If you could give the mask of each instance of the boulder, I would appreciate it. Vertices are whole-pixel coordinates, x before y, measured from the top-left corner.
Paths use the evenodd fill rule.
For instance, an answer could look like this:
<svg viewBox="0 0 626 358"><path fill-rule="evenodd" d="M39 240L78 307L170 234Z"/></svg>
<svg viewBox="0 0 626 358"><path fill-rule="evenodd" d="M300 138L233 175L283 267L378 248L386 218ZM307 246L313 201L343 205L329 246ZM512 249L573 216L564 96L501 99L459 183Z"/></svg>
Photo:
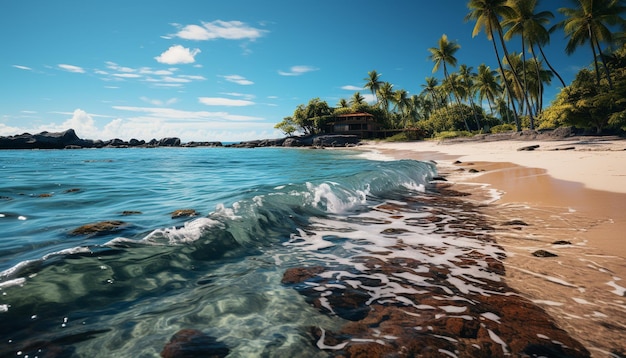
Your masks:
<svg viewBox="0 0 626 358"><path fill-rule="evenodd" d="M71 235L93 235L104 234L112 232L118 231L128 226L127 222L119 221L103 221L98 223L87 224L79 227L75 229L70 232Z"/></svg>
<svg viewBox="0 0 626 358"><path fill-rule="evenodd" d="M163 138L158 142L158 146L175 147L177 147L181 145L181 141L180 138L174 137L165 137L167 138Z"/></svg>

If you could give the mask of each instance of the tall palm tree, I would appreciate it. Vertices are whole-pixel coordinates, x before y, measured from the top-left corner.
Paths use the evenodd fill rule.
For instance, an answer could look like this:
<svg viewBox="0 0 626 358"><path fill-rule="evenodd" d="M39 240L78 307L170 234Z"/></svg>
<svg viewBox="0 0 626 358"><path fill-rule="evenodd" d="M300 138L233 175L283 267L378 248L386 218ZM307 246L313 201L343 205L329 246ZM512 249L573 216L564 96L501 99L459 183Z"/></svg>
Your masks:
<svg viewBox="0 0 626 358"><path fill-rule="evenodd" d="M364 88L370 89L371 92L373 96L377 99L377 103L379 102L378 99L377 94L380 88L383 84L383 83L380 79L380 74L375 70L373 70L368 72L368 77L364 78L366 82Z"/></svg>
<svg viewBox="0 0 626 358"><path fill-rule="evenodd" d="M345 108L349 107L349 103L345 98L341 98L338 103L338 107L341 108Z"/></svg>
<svg viewBox="0 0 626 358"><path fill-rule="evenodd" d="M596 78L598 86L601 78L598 61L598 53L602 61L609 84L609 88L613 88L608 68L600 44L603 42L611 44L613 40L613 35L609 27L611 26L624 24L624 20L621 16L626 10L622 0L570 0L574 7L572 8L559 8L558 11L564 15L565 19L558 24L562 28L569 39L565 49L567 54L571 54L579 47L589 42L593 53Z"/></svg>
<svg viewBox="0 0 626 358"><path fill-rule="evenodd" d="M496 76L496 71L491 70L491 68L483 63L484 64L479 65L477 74L474 85L475 89L478 93L479 98L482 103L486 98L489 106L493 113L493 108L495 104L495 100L498 95L501 91L501 87L498 83Z"/></svg>
<svg viewBox="0 0 626 358"><path fill-rule="evenodd" d="M500 22L499 17L512 12L512 10L507 4L507 0L470 0L467 5L470 11L465 18L466 21L473 20L476 22L471 36L475 37L484 27L487 38L492 41L494 51L498 62L500 73L504 72L502 63L497 45L495 34L497 34L506 57L508 57L508 51L504 42L503 31ZM521 132L521 124L514 104L512 101L512 109L515 119L517 130ZM511 98L511 89L508 81L504 81L506 91Z"/></svg>
<svg viewBox="0 0 626 358"><path fill-rule="evenodd" d="M432 54L428 58L435 63L432 72L434 73L438 71L441 66L443 68L444 78L446 82L449 82L449 73L447 67L448 64L455 67L457 63L457 59L454 55L461 47L455 42L449 41L447 35L444 33L438 41L438 47L432 47L427 50ZM460 105L460 101L458 95L455 95L458 104ZM469 127L464 117L466 129L469 131ZM451 87L454 93L454 86Z"/></svg>

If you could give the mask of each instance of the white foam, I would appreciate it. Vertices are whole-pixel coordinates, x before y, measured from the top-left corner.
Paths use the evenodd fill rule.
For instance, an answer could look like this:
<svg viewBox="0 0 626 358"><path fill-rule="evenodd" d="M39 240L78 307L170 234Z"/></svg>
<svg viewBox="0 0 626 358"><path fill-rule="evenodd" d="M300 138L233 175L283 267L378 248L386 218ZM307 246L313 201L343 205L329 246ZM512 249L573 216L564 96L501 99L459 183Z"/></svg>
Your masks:
<svg viewBox="0 0 626 358"><path fill-rule="evenodd" d="M507 344L495 333L490 329L488 329L488 332L491 339L495 342L501 345L503 352L505 355L509 355L510 352L509 352Z"/></svg>
<svg viewBox="0 0 626 358"><path fill-rule="evenodd" d="M626 290L626 288L623 287L619 285L613 281L611 281L606 284L616 289L612 290L614 291L610 291L610 292L622 297L625 296Z"/></svg>
<svg viewBox="0 0 626 358"><path fill-rule="evenodd" d="M349 342L344 342L334 346L330 346L325 344L324 342L325 338L325 330L322 328L320 328L321 332L322 332L320 338L317 342L317 347L321 349L339 350L344 348Z"/></svg>

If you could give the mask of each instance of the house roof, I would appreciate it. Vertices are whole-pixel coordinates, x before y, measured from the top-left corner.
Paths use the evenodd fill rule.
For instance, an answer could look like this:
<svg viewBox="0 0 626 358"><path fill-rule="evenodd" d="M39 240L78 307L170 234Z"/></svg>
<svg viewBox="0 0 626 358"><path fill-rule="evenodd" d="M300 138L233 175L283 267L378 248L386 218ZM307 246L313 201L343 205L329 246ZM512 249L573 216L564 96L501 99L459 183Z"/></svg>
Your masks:
<svg viewBox="0 0 626 358"><path fill-rule="evenodd" d="M341 118L352 117L364 117L362 116L374 117L372 114L364 112L360 112L356 113L345 114L339 115L335 117Z"/></svg>

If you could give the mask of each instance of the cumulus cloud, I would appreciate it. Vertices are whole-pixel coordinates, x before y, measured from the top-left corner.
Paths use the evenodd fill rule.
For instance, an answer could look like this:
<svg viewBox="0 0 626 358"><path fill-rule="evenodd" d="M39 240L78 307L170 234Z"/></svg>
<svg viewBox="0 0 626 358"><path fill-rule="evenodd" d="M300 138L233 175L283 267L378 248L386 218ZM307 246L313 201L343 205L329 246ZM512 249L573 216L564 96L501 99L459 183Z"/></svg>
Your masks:
<svg viewBox="0 0 626 358"><path fill-rule="evenodd" d="M66 64L59 64L58 67L66 71L74 73L85 73L85 71L82 67Z"/></svg>
<svg viewBox="0 0 626 358"><path fill-rule="evenodd" d="M355 91L360 91L365 90L363 89L365 88L351 85L345 85L347 86L343 86L340 88L344 90Z"/></svg>
<svg viewBox="0 0 626 358"><path fill-rule="evenodd" d="M231 82L241 85L250 85L254 84L254 82L249 80L242 76L238 75L227 75L223 76L220 77L222 77L228 81Z"/></svg>
<svg viewBox="0 0 626 358"><path fill-rule="evenodd" d="M173 24L180 29L177 33L171 36L177 37L188 40L211 40L218 39L241 40L254 40L264 35L266 31L252 27L240 21L227 21L218 20L210 22L202 22L202 26L193 24L184 26Z"/></svg>
<svg viewBox="0 0 626 358"><path fill-rule="evenodd" d="M238 106L236 107L253 105L255 103L248 100L234 99L215 97L199 97L198 99L200 103L210 106Z"/></svg>
<svg viewBox="0 0 626 358"><path fill-rule="evenodd" d="M160 63L169 64L187 64L195 62L195 56L202 51L199 49L193 49L186 48L180 45L174 45L160 55L154 58Z"/></svg>
<svg viewBox="0 0 626 358"><path fill-rule="evenodd" d="M319 70L317 68L310 66L292 66L289 71L280 71L279 69L278 73L282 76L299 76L309 72L315 71Z"/></svg>

